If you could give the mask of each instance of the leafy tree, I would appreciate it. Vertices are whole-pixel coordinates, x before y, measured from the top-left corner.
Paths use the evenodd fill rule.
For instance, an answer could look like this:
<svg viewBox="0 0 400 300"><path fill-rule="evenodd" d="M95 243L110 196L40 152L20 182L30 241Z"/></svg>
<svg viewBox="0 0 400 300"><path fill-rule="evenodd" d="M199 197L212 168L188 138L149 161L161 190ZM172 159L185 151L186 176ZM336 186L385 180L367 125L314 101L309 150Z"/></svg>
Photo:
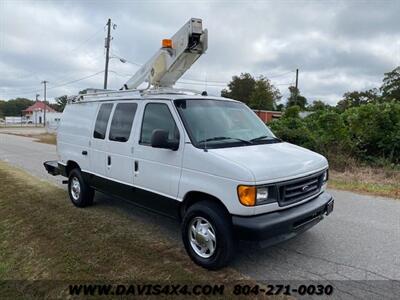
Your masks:
<svg viewBox="0 0 400 300"><path fill-rule="evenodd" d="M285 104L279 103L281 104L277 104L276 109L278 111L283 111L285 106L283 105Z"/></svg>
<svg viewBox="0 0 400 300"><path fill-rule="evenodd" d="M331 107L330 105L326 103L321 100L314 100L312 104L307 107L309 111L317 111L331 109Z"/></svg>
<svg viewBox="0 0 400 300"><path fill-rule="evenodd" d="M374 88L366 91L358 92L359 91L348 92L343 95L343 99L338 102L336 106L340 111L343 111L349 108L353 107L357 107L364 104L377 102L379 98L379 94L378 90Z"/></svg>
<svg viewBox="0 0 400 300"><path fill-rule="evenodd" d="M30 106L34 103L34 101L24 98L15 98L17 99L12 99L8 101L5 101L1 104L0 109L0 115L7 116L21 116L23 110L24 110Z"/></svg>
<svg viewBox="0 0 400 300"><path fill-rule="evenodd" d="M273 84L268 79L261 75L255 82L254 89L251 94L250 99L250 107L254 109L263 110L276 110L276 102L280 100L281 96L279 90L273 86Z"/></svg>
<svg viewBox="0 0 400 300"><path fill-rule="evenodd" d="M400 66L391 72L385 74L384 82L380 90L376 89L349 92L344 94L343 98L334 109L320 101L316 101L308 107L315 112L303 119L299 118L300 105L289 104L282 118L272 121L269 125L276 134L284 140L310 149L327 156L331 165L337 168L347 168L349 159L372 163L385 164L389 162L396 166L400 164L400 82ZM296 91L292 87L291 94L292 99Z"/></svg>
<svg viewBox="0 0 400 300"><path fill-rule="evenodd" d="M251 100L251 96L253 92L255 87L256 81L249 73L241 73L240 76L233 76L231 80L228 85L228 89L224 89L220 92L222 97L230 98L241 101L248 105L250 104Z"/></svg>
<svg viewBox="0 0 400 300"><path fill-rule="evenodd" d="M393 102L381 103L375 104L371 103L357 107L351 108L344 112L343 117L347 125L349 131L349 135L356 145L359 154L366 159L380 157L396 163L400 163L400 103Z"/></svg>
<svg viewBox="0 0 400 300"><path fill-rule="evenodd" d="M307 101L307 99L303 96L300 93L299 89L294 86L291 86L288 88L290 92L290 95L286 104L286 106L287 108L291 106L296 105L300 107L302 111L306 109Z"/></svg>
<svg viewBox="0 0 400 300"><path fill-rule="evenodd" d="M265 76L261 76L256 79L248 73L241 73L240 76L233 76L231 80L228 85L228 89L223 89L221 92L221 96L238 100L243 102L249 106L254 109L265 110L276 110L276 103L280 100L281 96L279 91Z"/></svg>
<svg viewBox="0 0 400 300"><path fill-rule="evenodd" d="M320 110L305 118L305 122L307 127L310 131L315 144L313 150L322 153L336 165L340 164L341 165L345 164L345 160L354 150L354 144L349 135L348 128L345 123L341 114L337 112L328 110ZM337 160L344 160L341 162Z"/></svg>
<svg viewBox="0 0 400 300"><path fill-rule="evenodd" d="M66 103L67 105L68 96L66 95L65 95L55 98L56 102L56 104L54 108L55 109L58 111L62 112L64 110Z"/></svg>
<svg viewBox="0 0 400 300"><path fill-rule="evenodd" d="M295 105L288 108L285 112L282 118L273 121L268 124L271 128L274 133L280 138L285 141L305 147L311 149L315 149L315 143L313 139L312 135L310 131L307 127L305 121L299 117L300 107Z"/></svg>
<svg viewBox="0 0 400 300"><path fill-rule="evenodd" d="M4 107L6 102L4 100L0 100L0 118L3 118L4 116L4 112L3 114Z"/></svg>
<svg viewBox="0 0 400 300"><path fill-rule="evenodd" d="M283 118L299 118L300 108L297 104L286 109L285 114L284 112Z"/></svg>
<svg viewBox="0 0 400 300"><path fill-rule="evenodd" d="M396 101L400 101L400 66L399 66L390 72L384 74L383 85L379 88L382 93L383 98L387 101L396 100Z"/></svg>

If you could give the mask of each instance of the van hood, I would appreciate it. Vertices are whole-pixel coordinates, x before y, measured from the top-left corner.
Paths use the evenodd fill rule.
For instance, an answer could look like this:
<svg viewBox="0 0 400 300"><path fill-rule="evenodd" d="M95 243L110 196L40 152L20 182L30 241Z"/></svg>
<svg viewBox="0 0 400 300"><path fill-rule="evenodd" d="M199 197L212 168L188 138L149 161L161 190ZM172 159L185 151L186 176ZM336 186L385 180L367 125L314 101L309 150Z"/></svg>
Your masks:
<svg viewBox="0 0 400 300"><path fill-rule="evenodd" d="M307 149L285 142L270 144L264 144L249 146L214 149L208 149L209 152L247 168L254 174L256 183L266 183L270 181L279 181L293 178L312 173L328 167L328 163L325 157Z"/></svg>

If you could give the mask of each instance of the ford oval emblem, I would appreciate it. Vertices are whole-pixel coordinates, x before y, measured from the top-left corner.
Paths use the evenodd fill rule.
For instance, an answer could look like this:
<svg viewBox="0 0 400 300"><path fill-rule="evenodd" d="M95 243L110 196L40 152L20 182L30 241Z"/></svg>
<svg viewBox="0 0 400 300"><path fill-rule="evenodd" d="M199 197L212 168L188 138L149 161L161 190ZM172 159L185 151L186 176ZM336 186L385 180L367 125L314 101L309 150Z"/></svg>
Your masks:
<svg viewBox="0 0 400 300"><path fill-rule="evenodd" d="M310 186L308 185L306 185L302 187L302 191L305 192L307 192L310 188Z"/></svg>

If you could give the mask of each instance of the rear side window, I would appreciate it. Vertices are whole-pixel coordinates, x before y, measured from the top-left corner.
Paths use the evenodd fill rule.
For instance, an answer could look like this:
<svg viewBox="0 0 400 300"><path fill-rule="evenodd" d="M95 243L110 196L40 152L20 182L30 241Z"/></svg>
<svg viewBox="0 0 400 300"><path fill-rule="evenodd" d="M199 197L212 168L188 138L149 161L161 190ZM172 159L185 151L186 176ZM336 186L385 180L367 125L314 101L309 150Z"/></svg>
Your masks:
<svg viewBox="0 0 400 300"><path fill-rule="evenodd" d="M150 103L146 105L144 113L142 125L140 143L148 145L151 143L151 138L152 132L156 129L162 129L168 131L169 135L169 140L179 140L179 132L174 120L167 105L160 103Z"/></svg>
<svg viewBox="0 0 400 300"><path fill-rule="evenodd" d="M128 141L131 131L134 118L137 108L137 103L119 103L117 105L112 119L109 136L109 140L113 141L124 142Z"/></svg>
<svg viewBox="0 0 400 300"><path fill-rule="evenodd" d="M98 113L96 121L95 126L93 137L99 139L104 139L106 134L107 126L111 111L112 110L113 104L109 103L104 103L106 104L102 104Z"/></svg>

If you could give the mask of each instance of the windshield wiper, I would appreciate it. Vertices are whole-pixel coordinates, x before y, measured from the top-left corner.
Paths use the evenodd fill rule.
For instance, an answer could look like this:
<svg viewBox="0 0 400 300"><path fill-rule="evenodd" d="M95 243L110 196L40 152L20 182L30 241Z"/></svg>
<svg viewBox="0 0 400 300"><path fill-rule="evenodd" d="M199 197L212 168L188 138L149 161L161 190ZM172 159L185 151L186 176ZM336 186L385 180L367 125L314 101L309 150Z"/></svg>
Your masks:
<svg viewBox="0 0 400 300"><path fill-rule="evenodd" d="M250 142L253 142L262 140L266 139L267 141L274 142L282 142L282 140L278 138L266 135L261 136L256 138L251 139Z"/></svg>
<svg viewBox="0 0 400 300"><path fill-rule="evenodd" d="M230 139L235 140L242 142L246 144L253 144L252 142L247 140L232 137L228 137L221 136L217 137L214 137L206 139L197 142L199 143L203 143L211 141L218 141Z"/></svg>

